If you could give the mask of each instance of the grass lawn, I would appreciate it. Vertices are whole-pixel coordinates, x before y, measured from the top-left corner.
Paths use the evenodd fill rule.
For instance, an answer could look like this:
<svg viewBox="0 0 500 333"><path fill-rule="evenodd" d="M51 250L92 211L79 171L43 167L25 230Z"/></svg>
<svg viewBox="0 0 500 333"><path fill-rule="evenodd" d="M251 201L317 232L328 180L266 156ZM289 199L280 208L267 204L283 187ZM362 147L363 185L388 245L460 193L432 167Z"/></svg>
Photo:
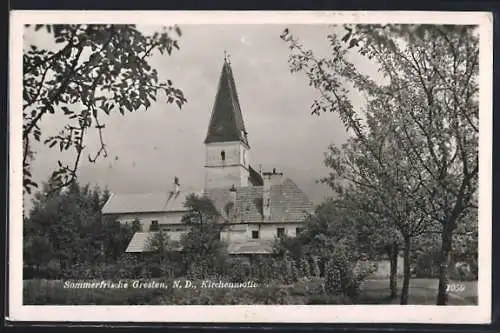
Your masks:
<svg viewBox="0 0 500 333"><path fill-rule="evenodd" d="M362 291L362 296L360 300L360 304L399 304L399 298L391 300L389 298L390 293L388 280L384 279L368 280L363 284ZM438 287L438 279L410 279L409 304L428 305L435 305ZM449 305L477 305L477 281L451 281L450 283L464 284L465 288L464 292L459 292L449 293L448 302ZM400 292L402 284L402 279L398 279L398 286Z"/></svg>
<svg viewBox="0 0 500 333"><path fill-rule="evenodd" d="M201 288L193 289L117 289L75 289L63 288L63 281L51 280L24 280L24 304L29 305L39 304L64 305L136 305L211 304L346 304L342 298L334 300L323 293L320 285L324 282L320 279L311 281L301 281L287 286L263 286L253 289L205 289ZM390 293L388 279L373 279L363 282L360 297L355 304L399 304L399 298L393 299L389 298ZM410 279L409 304L426 305L435 305L438 283L438 279ZM477 305L477 281L451 282L465 285L464 292L449 293L448 305ZM398 282L398 287L401 288L402 284L401 278Z"/></svg>

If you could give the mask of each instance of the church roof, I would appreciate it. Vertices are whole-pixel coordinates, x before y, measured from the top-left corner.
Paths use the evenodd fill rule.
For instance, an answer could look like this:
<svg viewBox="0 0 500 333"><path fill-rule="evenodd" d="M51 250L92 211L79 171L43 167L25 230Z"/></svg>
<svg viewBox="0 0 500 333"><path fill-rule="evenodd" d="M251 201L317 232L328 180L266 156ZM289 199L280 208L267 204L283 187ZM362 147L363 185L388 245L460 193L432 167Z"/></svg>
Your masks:
<svg viewBox="0 0 500 333"><path fill-rule="evenodd" d="M302 221L306 213L313 213L313 204L297 185L290 178L284 178L281 182L270 187L270 219L263 219L263 186L236 187L236 202L233 208L234 216L232 223L281 223ZM210 188L203 191L181 191L177 196L171 195L169 191L152 193L132 194L113 194L102 209L102 214L116 214L158 212L177 212L186 210L184 204L188 195L193 193L206 196L211 199L218 211L225 217L230 197L230 192L228 188Z"/></svg>
<svg viewBox="0 0 500 333"><path fill-rule="evenodd" d="M221 73L211 117L206 138L204 143L223 142L240 141L248 145L247 134L245 128L232 70L229 62L225 60Z"/></svg>
<svg viewBox="0 0 500 333"><path fill-rule="evenodd" d="M302 221L307 213L312 213L314 208L313 204L297 185L290 178L285 178L281 183L270 186L270 219L264 219L263 214L263 186L236 187L236 201L233 210L233 214L234 218L233 223L275 223L298 222ZM205 195L211 199L221 214L226 215L226 208L230 200L230 190L223 188L205 189Z"/></svg>
<svg viewBox="0 0 500 333"><path fill-rule="evenodd" d="M184 204L187 196L194 191L181 191L176 195L175 195L169 191L164 192L143 193L123 194L112 194L102 209L103 214L135 213L156 212L167 212L182 211L186 210Z"/></svg>

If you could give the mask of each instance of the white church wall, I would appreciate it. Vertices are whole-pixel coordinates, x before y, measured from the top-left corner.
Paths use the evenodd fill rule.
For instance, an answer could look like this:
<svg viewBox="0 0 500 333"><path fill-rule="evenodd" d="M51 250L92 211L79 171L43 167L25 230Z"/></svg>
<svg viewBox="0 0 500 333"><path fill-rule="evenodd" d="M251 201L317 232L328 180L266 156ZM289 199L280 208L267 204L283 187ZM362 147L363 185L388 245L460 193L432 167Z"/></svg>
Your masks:
<svg viewBox="0 0 500 333"><path fill-rule="evenodd" d="M228 241L245 241L252 240L252 231L259 231L259 239L273 241L278 235L278 228L283 228L286 235L290 237L296 237L296 228L302 226L302 223L262 223L260 224L245 224L239 225L238 230L227 229L221 233L221 239Z"/></svg>
<svg viewBox="0 0 500 333"><path fill-rule="evenodd" d="M246 241L249 239L248 234L248 226L245 224L236 224L238 225L233 225L226 228L226 229L221 232L221 239L226 241L229 242L241 242Z"/></svg>
<svg viewBox="0 0 500 333"><path fill-rule="evenodd" d="M229 165L241 164L241 148L239 148L243 145L239 142L224 142L220 143L211 143L206 145L206 165L210 167L219 166L224 164ZM221 153L223 150L225 154L225 158L222 162Z"/></svg>
<svg viewBox="0 0 500 333"><path fill-rule="evenodd" d="M249 155L247 147L240 142L223 142L219 143L211 143L206 145L205 188L224 187L229 187L233 185L240 186L248 186L248 179L249 175L248 166L248 161ZM222 159L222 152L224 152L224 159Z"/></svg>
<svg viewBox="0 0 500 333"><path fill-rule="evenodd" d="M187 233L188 229L186 228L185 227L184 231L166 231L166 235L167 234L169 239L175 241L180 241L183 234Z"/></svg>
<svg viewBox="0 0 500 333"><path fill-rule="evenodd" d="M149 231L149 228L153 220L157 220L159 225L177 225L182 224L181 219L185 212L145 212L143 213L128 213L117 215L117 221L123 224L128 223L132 223L136 218L140 221L143 231Z"/></svg>
<svg viewBox="0 0 500 333"><path fill-rule="evenodd" d="M241 164L247 168L249 167L250 163L250 149L245 146L240 144L240 152Z"/></svg>
<svg viewBox="0 0 500 333"><path fill-rule="evenodd" d="M233 184L236 186L248 186L248 181L249 173L246 169L241 166L227 166L222 168L212 167L206 168L206 188L226 187L229 189Z"/></svg>
<svg viewBox="0 0 500 333"><path fill-rule="evenodd" d="M249 229L254 230L259 230L259 238L265 240L272 240L278 236L278 228L284 228L284 232L287 236L292 237L296 237L296 227L300 227L301 223L263 223L263 224L251 226ZM251 231L250 236L251 238Z"/></svg>

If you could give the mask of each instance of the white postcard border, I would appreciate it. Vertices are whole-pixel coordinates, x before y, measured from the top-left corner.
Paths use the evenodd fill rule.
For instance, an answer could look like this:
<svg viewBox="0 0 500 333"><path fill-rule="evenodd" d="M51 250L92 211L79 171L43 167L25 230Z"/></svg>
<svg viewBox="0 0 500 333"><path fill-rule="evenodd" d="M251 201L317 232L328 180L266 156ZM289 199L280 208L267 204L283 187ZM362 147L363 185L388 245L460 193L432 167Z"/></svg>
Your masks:
<svg viewBox="0 0 500 333"><path fill-rule="evenodd" d="M254 323L258 322L295 323L490 323L491 317L492 171L492 129L493 31L493 20L491 12L382 12L351 11L333 12L263 12L222 12L102 11L12 11L10 18L10 45L9 62L10 104L9 197L9 315L7 319L12 321L139 322L226 322ZM479 152L480 163L479 178L479 263L478 306L368 305L288 305L188 306L28 306L22 305L22 143L22 56L24 24L64 24L70 22L94 23L179 24L340 24L344 23L469 24L480 25L480 129Z"/></svg>

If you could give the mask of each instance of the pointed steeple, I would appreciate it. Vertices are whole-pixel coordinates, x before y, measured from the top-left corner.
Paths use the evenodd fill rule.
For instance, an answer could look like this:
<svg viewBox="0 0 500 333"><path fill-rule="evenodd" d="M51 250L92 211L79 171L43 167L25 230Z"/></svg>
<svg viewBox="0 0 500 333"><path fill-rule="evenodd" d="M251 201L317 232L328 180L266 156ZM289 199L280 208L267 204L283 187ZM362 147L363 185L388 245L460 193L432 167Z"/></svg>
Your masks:
<svg viewBox="0 0 500 333"><path fill-rule="evenodd" d="M226 53L219 81L211 118L209 125L205 143L222 142L240 141L244 143L248 146L247 133L245 128L234 79L228 56Z"/></svg>

